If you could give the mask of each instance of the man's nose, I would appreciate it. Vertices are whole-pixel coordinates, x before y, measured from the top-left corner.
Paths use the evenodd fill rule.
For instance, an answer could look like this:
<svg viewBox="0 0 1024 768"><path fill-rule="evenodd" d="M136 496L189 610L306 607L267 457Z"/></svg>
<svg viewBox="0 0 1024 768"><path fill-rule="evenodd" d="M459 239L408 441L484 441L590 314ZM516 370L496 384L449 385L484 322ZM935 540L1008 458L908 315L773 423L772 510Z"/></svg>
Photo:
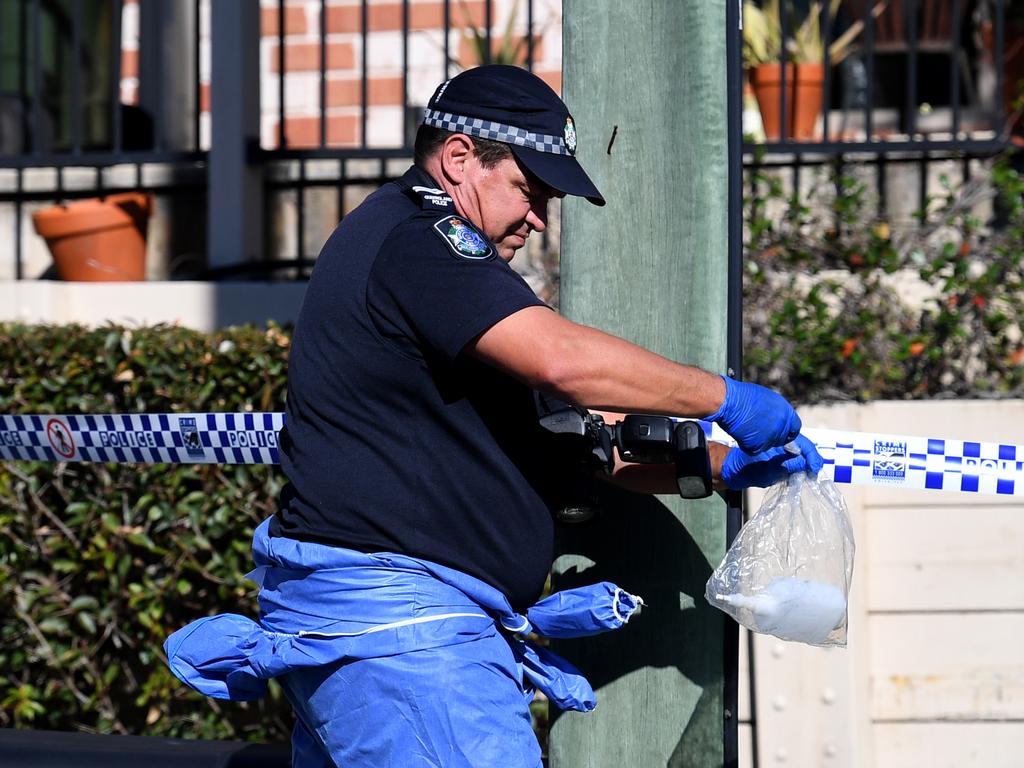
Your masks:
<svg viewBox="0 0 1024 768"><path fill-rule="evenodd" d="M547 204L537 206L532 206L526 218L526 221L533 231L542 232L546 229L547 213Z"/></svg>

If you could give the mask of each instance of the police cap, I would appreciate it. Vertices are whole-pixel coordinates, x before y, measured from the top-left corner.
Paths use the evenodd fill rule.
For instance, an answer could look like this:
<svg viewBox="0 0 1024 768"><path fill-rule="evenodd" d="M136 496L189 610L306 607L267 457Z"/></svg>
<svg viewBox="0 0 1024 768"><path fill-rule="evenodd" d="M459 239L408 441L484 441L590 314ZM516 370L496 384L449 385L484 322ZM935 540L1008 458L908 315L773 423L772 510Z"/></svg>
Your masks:
<svg viewBox="0 0 1024 768"><path fill-rule="evenodd" d="M575 157L577 139L575 123L563 101L543 80L522 68L505 65L485 65L465 71L438 86L425 111L424 123L433 127L508 144L515 157L532 173L547 185L562 193L584 197L596 205L605 205L604 199Z"/></svg>

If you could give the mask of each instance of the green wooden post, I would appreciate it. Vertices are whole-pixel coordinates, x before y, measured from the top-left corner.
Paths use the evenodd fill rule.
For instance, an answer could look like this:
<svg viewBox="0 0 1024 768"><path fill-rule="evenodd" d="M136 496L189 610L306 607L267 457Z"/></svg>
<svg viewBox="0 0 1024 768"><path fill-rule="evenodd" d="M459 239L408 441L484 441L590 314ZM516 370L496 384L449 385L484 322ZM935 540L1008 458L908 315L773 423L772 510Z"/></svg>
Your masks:
<svg viewBox="0 0 1024 768"><path fill-rule="evenodd" d="M564 0L564 94L577 122L580 158L609 202L602 210L577 199L565 199L562 210L562 307L567 316L624 337L677 360L724 372L727 352L728 173L726 5L705 0ZM692 503L665 497L642 497L608 490L598 520L566 531L553 575L558 588L607 579L643 597L648 605L628 627L601 637L560 643L558 648L579 665L597 689L598 707L593 713L554 716L550 739L551 768L676 766L698 768L723 765L723 615L703 600L705 582L725 551L725 504L717 497Z"/></svg>

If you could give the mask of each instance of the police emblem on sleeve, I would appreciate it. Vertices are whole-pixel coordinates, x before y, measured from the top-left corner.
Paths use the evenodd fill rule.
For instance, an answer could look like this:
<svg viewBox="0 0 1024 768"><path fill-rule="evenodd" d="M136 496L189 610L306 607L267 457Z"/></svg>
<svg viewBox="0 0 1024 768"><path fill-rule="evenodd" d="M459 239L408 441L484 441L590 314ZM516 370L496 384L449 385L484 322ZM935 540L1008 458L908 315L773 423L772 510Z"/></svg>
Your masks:
<svg viewBox="0 0 1024 768"><path fill-rule="evenodd" d="M477 229L460 216L447 216L434 223L433 228L459 257L476 260L485 260L491 258L494 254L493 248Z"/></svg>
<svg viewBox="0 0 1024 768"><path fill-rule="evenodd" d="M566 122L563 130L565 143L567 148L571 154L575 153L577 145L577 135L574 122L571 116L566 118Z"/></svg>

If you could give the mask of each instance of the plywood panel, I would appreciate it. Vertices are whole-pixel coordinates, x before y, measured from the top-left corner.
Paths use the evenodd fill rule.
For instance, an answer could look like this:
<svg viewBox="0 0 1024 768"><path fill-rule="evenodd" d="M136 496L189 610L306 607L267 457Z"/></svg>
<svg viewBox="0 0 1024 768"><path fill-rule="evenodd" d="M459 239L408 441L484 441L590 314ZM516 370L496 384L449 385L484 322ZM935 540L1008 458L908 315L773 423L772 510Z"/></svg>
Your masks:
<svg viewBox="0 0 1024 768"><path fill-rule="evenodd" d="M869 737L860 681L853 672L857 667L850 649L825 649L787 642L766 635L756 635L755 660L757 672L756 700L759 756L761 765L815 766L826 765L830 768L861 768ZM851 645L863 646L867 638L851 632Z"/></svg>
<svg viewBox="0 0 1024 768"><path fill-rule="evenodd" d="M974 613L872 615L870 622L871 668L871 717L875 720L913 720L936 719L963 720L1024 719L1024 612L983 614Z"/></svg>
<svg viewBox="0 0 1024 768"><path fill-rule="evenodd" d="M739 632L739 658L738 681L738 713L740 722L747 722L751 721L750 678L750 665L749 661L751 644L750 632L741 626Z"/></svg>
<svg viewBox="0 0 1024 768"><path fill-rule="evenodd" d="M754 768L754 726L751 721L750 652L750 633L741 626L739 630L738 703L738 768Z"/></svg>
<svg viewBox="0 0 1024 768"><path fill-rule="evenodd" d="M754 768L753 733L753 727L748 723L744 723L739 725L738 734L738 768Z"/></svg>
<svg viewBox="0 0 1024 768"><path fill-rule="evenodd" d="M969 503L952 506L879 506L868 509L867 540L861 543L858 554L863 558L870 558L870 568L866 569L869 610L1007 609L1024 611L1024 505L987 505L970 498Z"/></svg>
<svg viewBox="0 0 1024 768"><path fill-rule="evenodd" d="M1024 763L1024 723L939 723L917 724L879 724L875 726L875 751L873 768L1020 768Z"/></svg>
<svg viewBox="0 0 1024 768"><path fill-rule="evenodd" d="M906 402L894 401L872 403L862 409L859 430L871 432L918 435L930 437L1024 444L1024 400L1009 400L997 402L954 400L956 401Z"/></svg>
<svg viewBox="0 0 1024 768"><path fill-rule="evenodd" d="M842 654L821 654L756 635L757 740L761 765L842 768L1022 768L1024 758L1024 501L954 493L842 486L854 523L858 545L850 611L850 645ZM1024 402L877 403L799 409L806 426L1024 444ZM826 685L835 698L824 705Z"/></svg>

